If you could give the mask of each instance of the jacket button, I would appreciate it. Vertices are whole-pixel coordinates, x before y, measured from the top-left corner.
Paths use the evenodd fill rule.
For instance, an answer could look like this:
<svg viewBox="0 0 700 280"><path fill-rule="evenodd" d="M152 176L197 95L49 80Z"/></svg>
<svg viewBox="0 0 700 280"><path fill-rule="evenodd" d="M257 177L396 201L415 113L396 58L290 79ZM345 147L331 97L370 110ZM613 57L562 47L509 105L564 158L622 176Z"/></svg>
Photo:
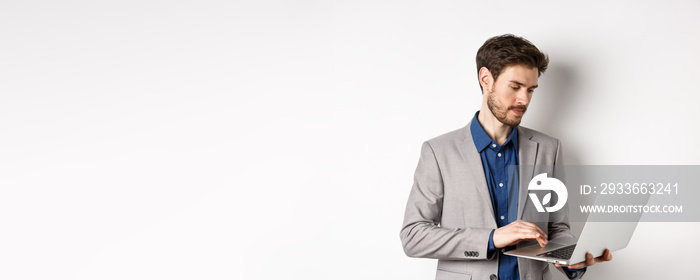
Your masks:
<svg viewBox="0 0 700 280"><path fill-rule="evenodd" d="M468 251L465 251L464 254L467 258L468 257L470 256Z"/></svg>
<svg viewBox="0 0 700 280"><path fill-rule="evenodd" d="M478 251L474 251L474 257L478 257L479 255Z"/></svg>
<svg viewBox="0 0 700 280"><path fill-rule="evenodd" d="M489 279L492 280L497 280L498 278L495 274L491 274L493 275L490 275Z"/></svg>

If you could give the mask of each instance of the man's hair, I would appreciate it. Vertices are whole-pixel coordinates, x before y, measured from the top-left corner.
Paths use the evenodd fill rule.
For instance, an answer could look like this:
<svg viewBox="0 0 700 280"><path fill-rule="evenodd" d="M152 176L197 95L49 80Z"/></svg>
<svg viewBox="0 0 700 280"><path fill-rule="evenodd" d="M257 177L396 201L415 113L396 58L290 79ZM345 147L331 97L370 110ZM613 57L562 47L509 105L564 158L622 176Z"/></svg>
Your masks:
<svg viewBox="0 0 700 280"><path fill-rule="evenodd" d="M521 65L533 68L538 68L539 73L538 76L544 73L547 68L549 60L546 54L543 53L529 41L521 37L510 34L496 36L489 39L479 48L476 56L477 74L482 67L486 67L491 73L495 82L503 69L509 66Z"/></svg>

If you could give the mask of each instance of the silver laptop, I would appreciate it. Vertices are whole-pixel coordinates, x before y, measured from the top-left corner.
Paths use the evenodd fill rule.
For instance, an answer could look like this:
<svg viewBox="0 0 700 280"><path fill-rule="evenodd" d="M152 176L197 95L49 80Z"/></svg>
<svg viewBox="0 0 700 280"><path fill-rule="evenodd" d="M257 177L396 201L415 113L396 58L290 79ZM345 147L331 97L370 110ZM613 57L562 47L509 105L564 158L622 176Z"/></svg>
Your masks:
<svg viewBox="0 0 700 280"><path fill-rule="evenodd" d="M541 248L539 244L528 246L505 252L503 254L519 257L543 261L565 265L571 265L584 261L586 253L590 253L595 257L602 256L606 248L612 252L625 248L628 244L634 232L642 213L641 212L629 215L625 222L599 222L594 219L594 215L605 215L603 214L590 214L578 240L574 238L559 238L550 240L546 246ZM614 205L607 195L599 195L595 203L597 205ZM646 205L649 199L650 195L638 195L633 199L636 205ZM619 205L619 196L617 199Z"/></svg>

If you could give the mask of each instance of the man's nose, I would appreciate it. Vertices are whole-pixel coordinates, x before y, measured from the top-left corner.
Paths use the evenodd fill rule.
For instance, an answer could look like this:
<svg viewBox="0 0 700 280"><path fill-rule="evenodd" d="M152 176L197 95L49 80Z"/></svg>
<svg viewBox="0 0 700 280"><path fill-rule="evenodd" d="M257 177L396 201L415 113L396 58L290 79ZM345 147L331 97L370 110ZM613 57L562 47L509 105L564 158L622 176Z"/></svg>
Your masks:
<svg viewBox="0 0 700 280"><path fill-rule="evenodd" d="M523 88L517 93L516 98L516 105L523 105L527 106L529 103L531 96L527 88Z"/></svg>

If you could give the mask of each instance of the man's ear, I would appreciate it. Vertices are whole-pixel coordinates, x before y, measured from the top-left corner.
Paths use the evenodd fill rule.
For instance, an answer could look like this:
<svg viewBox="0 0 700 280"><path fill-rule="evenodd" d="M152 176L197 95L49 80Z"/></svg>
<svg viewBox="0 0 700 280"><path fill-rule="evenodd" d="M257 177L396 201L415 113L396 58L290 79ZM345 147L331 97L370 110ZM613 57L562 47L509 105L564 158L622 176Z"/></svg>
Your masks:
<svg viewBox="0 0 700 280"><path fill-rule="evenodd" d="M493 82L493 77L489 69L485 67L481 67L479 71L479 82L483 89L484 89L488 92L490 92L494 90L492 89L494 81Z"/></svg>

